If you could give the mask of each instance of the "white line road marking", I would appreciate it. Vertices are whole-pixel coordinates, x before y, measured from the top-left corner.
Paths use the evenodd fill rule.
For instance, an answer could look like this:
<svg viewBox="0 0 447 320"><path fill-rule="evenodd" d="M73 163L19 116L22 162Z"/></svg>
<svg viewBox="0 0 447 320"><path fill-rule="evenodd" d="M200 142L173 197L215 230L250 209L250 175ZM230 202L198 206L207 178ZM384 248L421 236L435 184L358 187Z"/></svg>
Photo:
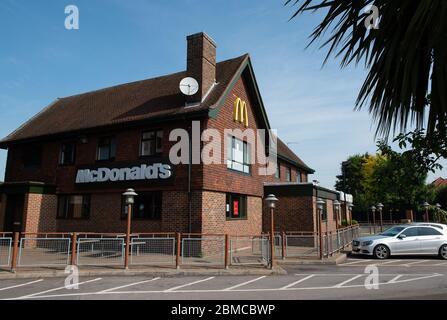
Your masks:
<svg viewBox="0 0 447 320"><path fill-rule="evenodd" d="M178 286L168 289L164 290L164 292L171 292L176 290L179 289L192 285L203 282L208 281L215 278L216 277L210 277L208 278L196 281L182 285Z"/></svg>
<svg viewBox="0 0 447 320"><path fill-rule="evenodd" d="M309 279L315 276L313 273L312 275L310 275L306 277L294 282L287 285L281 288L280 289L280 290L284 290L292 287Z"/></svg>
<svg viewBox="0 0 447 320"><path fill-rule="evenodd" d="M340 288L344 286L344 285L353 281L363 276L364 275L359 275L355 276L349 279L338 284L333 286L335 288Z"/></svg>
<svg viewBox="0 0 447 320"><path fill-rule="evenodd" d="M398 275L392 279L387 282L389 283L396 283L396 281L402 277L403 277L402 273L401 275Z"/></svg>
<svg viewBox="0 0 447 320"><path fill-rule="evenodd" d="M372 261L373 260L367 259L369 260L358 260L354 261L341 264L342 265L350 265L364 263Z"/></svg>
<svg viewBox="0 0 447 320"><path fill-rule="evenodd" d="M425 279L441 276L444 276L441 274L437 273L432 275L422 276L420 277L407 279L398 281L397 283L401 283L413 281Z"/></svg>
<svg viewBox="0 0 447 320"><path fill-rule="evenodd" d="M445 262L441 263L432 265L433 266L447 266L447 262Z"/></svg>
<svg viewBox="0 0 447 320"><path fill-rule="evenodd" d="M125 288L141 284L152 282L160 279L160 277L158 277L148 280L137 282L129 284L116 287L104 290L99 292L99 293L103 293L107 292L116 291L116 290Z"/></svg>
<svg viewBox="0 0 447 320"><path fill-rule="evenodd" d="M0 291L2 291L15 288L24 286L36 283L43 281L43 279L38 279L40 280L37 280L21 284L17 285L15 285L8 287L0 288Z"/></svg>
<svg viewBox="0 0 447 320"><path fill-rule="evenodd" d="M186 293L219 293L226 292L224 293L245 292L269 292L282 291L281 289L275 288L266 288L264 289L237 289L229 291L225 291L221 289L197 290L191 290L165 291L156 290L150 291L123 291L107 292L103 293L97 292L75 293L54 295L38 296L30 297L30 299L43 299L67 297L84 296L105 295L109 295L154 294L164 294L173 293L177 294ZM357 288L364 287L364 284L354 285L350 285L344 286L340 288L334 288L333 286L313 287L308 287L288 288L283 290L290 291L319 290L342 289ZM398 284L402 282L408 282L436 277L444 275L440 274L409 274L413 276L417 275L421 275L421 277L407 279L396 282L395 284ZM394 283L386 282L380 282L379 285L390 285ZM381 276L390 276L390 274L384 274Z"/></svg>
<svg viewBox="0 0 447 320"><path fill-rule="evenodd" d="M25 299L30 298L43 294L60 290L64 289L68 289L77 285L80 285L97 281L102 280L102 278L95 278L97 279L87 280L89 281L79 282L79 283L61 287L51 289L40 292L35 293L31 294L16 298L10 299L12 300L21 299Z"/></svg>
<svg viewBox="0 0 447 320"><path fill-rule="evenodd" d="M358 273L333 273L329 274L319 273L318 274L314 274L314 276L321 276L330 277L347 276L355 276L360 274ZM398 274L392 274L388 273L382 275L393 276L400 275L400 273ZM297 276L306 276L310 274L308 274L294 274ZM411 274L414 275L419 275L423 276L427 275L431 275L431 273L429 274L425 274ZM369 275L365 273L360 275Z"/></svg>
<svg viewBox="0 0 447 320"><path fill-rule="evenodd" d="M378 266L386 265L400 262L403 260L391 260L386 262L375 264Z"/></svg>
<svg viewBox="0 0 447 320"><path fill-rule="evenodd" d="M236 285L234 285L234 286L223 289L223 291L227 291L235 289L243 286L254 282L262 279L266 277L267 276L263 276L256 278Z"/></svg>
<svg viewBox="0 0 447 320"><path fill-rule="evenodd" d="M417 261L403 264L406 266L409 266L421 263L428 262L430 261L428 260L421 260Z"/></svg>

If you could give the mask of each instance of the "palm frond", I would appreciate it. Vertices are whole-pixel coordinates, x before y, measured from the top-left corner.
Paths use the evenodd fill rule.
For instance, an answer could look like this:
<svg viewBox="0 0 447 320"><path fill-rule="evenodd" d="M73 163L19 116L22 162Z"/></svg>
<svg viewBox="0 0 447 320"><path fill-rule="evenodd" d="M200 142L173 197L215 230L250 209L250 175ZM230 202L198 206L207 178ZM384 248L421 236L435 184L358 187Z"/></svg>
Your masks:
<svg viewBox="0 0 447 320"><path fill-rule="evenodd" d="M323 63L327 63L330 57L340 58L341 68L353 63L358 64L363 62L368 69L368 73L357 98L355 109L361 109L367 107L377 125L376 134L386 137L392 132L405 132L408 127L414 125L418 128L427 128L429 134L435 130L438 123L443 128L447 123L447 0L426 0L422 1L394 0L287 0L284 4L298 7L290 19L293 19L306 12L324 10L327 14L311 33L308 46L314 44L317 39L323 39L322 48L327 48L327 54ZM363 9L372 4L378 8L380 17L379 29L367 29L363 23L369 14ZM428 93L432 94L430 104L426 105Z"/></svg>

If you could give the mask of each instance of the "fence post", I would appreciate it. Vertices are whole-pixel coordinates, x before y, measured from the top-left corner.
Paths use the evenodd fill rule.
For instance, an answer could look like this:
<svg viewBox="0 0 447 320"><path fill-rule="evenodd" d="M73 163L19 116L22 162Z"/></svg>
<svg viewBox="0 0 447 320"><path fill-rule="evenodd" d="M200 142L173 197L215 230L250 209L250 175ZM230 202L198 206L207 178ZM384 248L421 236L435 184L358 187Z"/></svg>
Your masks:
<svg viewBox="0 0 447 320"><path fill-rule="evenodd" d="M281 238L282 240L282 259L285 260L286 258L286 234L283 230Z"/></svg>
<svg viewBox="0 0 447 320"><path fill-rule="evenodd" d="M11 271L14 272L15 272L17 265L17 261L19 245L19 238L20 234L19 232L15 232L14 234L13 247L12 257L11 266Z"/></svg>
<svg viewBox="0 0 447 320"><path fill-rule="evenodd" d="M76 256L77 238L77 233L73 233L71 237L72 244L71 245L71 265L74 266L76 265Z"/></svg>
<svg viewBox="0 0 447 320"><path fill-rule="evenodd" d="M176 269L180 269L180 263L181 245L181 233L176 233L177 250L176 251Z"/></svg>
<svg viewBox="0 0 447 320"><path fill-rule="evenodd" d="M229 238L228 234L225 234L225 269L228 269L229 265L229 251L230 247Z"/></svg>
<svg viewBox="0 0 447 320"><path fill-rule="evenodd" d="M330 231L328 237L328 257L333 255L332 237L333 235L332 231Z"/></svg>

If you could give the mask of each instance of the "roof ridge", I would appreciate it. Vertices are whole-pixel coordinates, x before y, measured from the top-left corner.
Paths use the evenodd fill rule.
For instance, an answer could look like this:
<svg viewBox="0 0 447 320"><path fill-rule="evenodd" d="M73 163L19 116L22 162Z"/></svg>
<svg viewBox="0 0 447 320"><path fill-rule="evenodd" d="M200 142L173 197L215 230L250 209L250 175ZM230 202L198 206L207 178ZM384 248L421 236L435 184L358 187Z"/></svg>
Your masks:
<svg viewBox="0 0 447 320"><path fill-rule="evenodd" d="M183 71L179 71L163 75L155 76L155 77L138 80L119 84L106 87L90 91L80 93L62 97L56 98L59 99L65 99L72 98L89 94L97 93L99 92L122 87L130 85L133 85L142 82L153 80L158 80L162 78L173 77L171 76L177 75L183 73L184 73L188 70L181 70ZM222 61L217 62L216 64L224 63L229 61L238 59L250 55L247 53L245 54L234 58L230 58Z"/></svg>
<svg viewBox="0 0 447 320"><path fill-rule="evenodd" d="M106 87L90 91L80 93L62 97L58 98L59 99L65 99L72 98L89 94L97 93L99 92L122 87L129 85L133 85L138 83L147 81L152 80L156 80L167 77L170 77L174 75L179 74L186 72L187 71L178 71L180 72L176 72L160 76L156 76L156 77L138 80L119 84Z"/></svg>

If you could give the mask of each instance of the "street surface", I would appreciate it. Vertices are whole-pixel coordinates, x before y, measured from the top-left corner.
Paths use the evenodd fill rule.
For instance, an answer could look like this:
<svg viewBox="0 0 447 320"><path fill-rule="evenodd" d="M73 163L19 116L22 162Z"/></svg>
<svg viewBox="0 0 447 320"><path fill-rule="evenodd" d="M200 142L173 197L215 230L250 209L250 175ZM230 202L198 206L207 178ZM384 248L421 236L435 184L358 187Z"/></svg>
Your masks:
<svg viewBox="0 0 447 320"><path fill-rule="evenodd" d="M63 278L0 280L0 299L27 299L31 300L48 299L145 299L152 300L162 299L173 300L177 299L188 300L232 300L236 299L263 300L290 299L447 299L447 262L436 258L418 258L398 257L384 261L365 258L351 257L344 264L336 266L325 265L313 266L302 265L296 266L284 266L289 275L273 276L193 276L160 278L154 277L89 277L79 278L79 288L66 289ZM376 266L379 273L378 289L366 289L365 282L370 274L365 272L368 266Z"/></svg>

